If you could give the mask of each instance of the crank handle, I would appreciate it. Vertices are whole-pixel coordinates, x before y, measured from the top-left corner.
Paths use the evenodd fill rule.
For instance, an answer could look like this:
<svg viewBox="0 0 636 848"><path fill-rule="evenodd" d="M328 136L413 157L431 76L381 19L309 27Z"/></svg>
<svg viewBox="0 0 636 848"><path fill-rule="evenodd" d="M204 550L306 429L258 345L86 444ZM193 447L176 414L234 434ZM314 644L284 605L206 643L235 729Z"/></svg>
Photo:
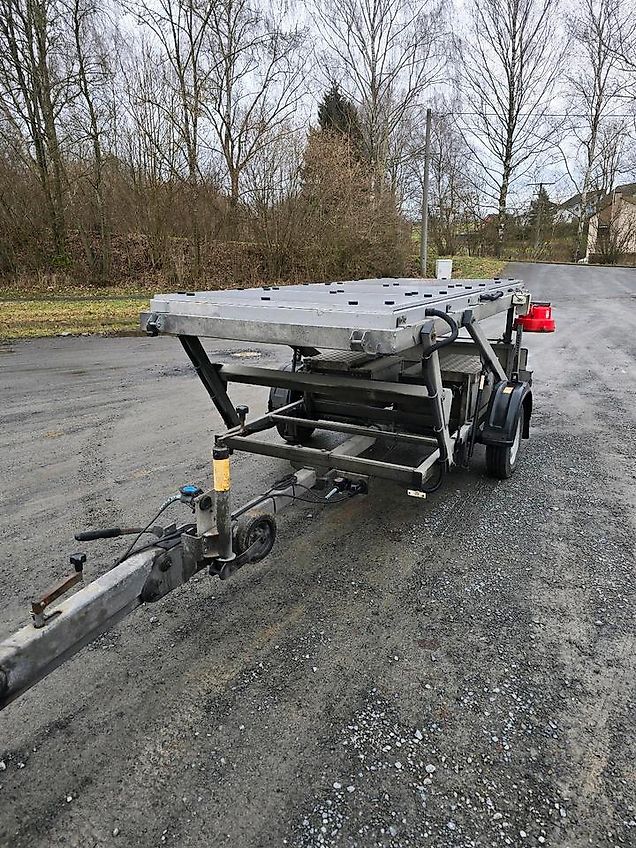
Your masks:
<svg viewBox="0 0 636 848"><path fill-rule="evenodd" d="M80 582L83 580L83 568L86 561L86 554L82 553L77 553L70 556L70 561L74 568L74 572L47 590L41 598L32 601L31 606L31 612L35 629L44 627L48 620L56 615L56 612L49 616L44 615L46 608Z"/></svg>

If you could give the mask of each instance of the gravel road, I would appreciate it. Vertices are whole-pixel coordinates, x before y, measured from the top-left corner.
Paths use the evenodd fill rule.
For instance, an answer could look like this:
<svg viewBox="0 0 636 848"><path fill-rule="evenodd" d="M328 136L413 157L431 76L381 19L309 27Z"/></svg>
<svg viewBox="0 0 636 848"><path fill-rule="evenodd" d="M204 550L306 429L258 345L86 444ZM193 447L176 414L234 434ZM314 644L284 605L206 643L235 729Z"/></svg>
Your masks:
<svg viewBox="0 0 636 848"><path fill-rule="evenodd" d="M222 584L202 574L159 604L142 608L0 714L0 846L99 846L363 846L636 846L636 645L634 544L636 493L636 270L517 264L508 273L527 279L535 298L550 298L556 307L557 334L527 337L535 380L535 424L514 479L499 483L485 477L481 452L471 472L454 474L444 490L424 502L408 498L397 486L376 482L369 496L331 507L296 506L280 518L278 543L270 558ZM75 530L102 524L133 523L148 515L178 484L206 481L211 434L220 423L175 339L58 338L0 347L2 593L0 597L0 636L24 622L31 593L64 573ZM284 462L241 455L232 466L237 499L257 492L285 472ZM283 350L227 343L220 354L227 361L282 362ZM119 545L90 546L88 575L104 571ZM232 397L257 411L266 401L263 391L239 387Z"/></svg>

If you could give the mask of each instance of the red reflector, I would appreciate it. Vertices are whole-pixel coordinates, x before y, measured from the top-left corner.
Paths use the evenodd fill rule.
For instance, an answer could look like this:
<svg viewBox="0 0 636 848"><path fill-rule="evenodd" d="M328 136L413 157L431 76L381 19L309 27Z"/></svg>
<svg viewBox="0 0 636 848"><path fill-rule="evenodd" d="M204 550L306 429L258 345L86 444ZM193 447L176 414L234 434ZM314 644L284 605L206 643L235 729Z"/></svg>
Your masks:
<svg viewBox="0 0 636 848"><path fill-rule="evenodd" d="M527 332L555 332L555 322L552 316L552 306L548 303L535 303L531 305L528 313L517 317L515 321L515 329L517 325Z"/></svg>

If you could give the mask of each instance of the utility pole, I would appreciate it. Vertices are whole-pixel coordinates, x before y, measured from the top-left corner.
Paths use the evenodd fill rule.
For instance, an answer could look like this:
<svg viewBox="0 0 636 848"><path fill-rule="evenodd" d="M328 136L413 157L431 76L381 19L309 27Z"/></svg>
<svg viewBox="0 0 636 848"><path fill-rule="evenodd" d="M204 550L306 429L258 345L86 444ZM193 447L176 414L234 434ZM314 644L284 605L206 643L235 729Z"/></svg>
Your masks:
<svg viewBox="0 0 636 848"><path fill-rule="evenodd" d="M535 246L535 250L538 250L540 241L541 208L542 194L543 186L543 182L539 183L537 199L536 218Z"/></svg>
<svg viewBox="0 0 636 848"><path fill-rule="evenodd" d="M427 273L428 231L428 202L430 157L431 114L431 109L427 107L426 117L424 167L423 190L421 214L420 255L420 273L422 277L426 277Z"/></svg>

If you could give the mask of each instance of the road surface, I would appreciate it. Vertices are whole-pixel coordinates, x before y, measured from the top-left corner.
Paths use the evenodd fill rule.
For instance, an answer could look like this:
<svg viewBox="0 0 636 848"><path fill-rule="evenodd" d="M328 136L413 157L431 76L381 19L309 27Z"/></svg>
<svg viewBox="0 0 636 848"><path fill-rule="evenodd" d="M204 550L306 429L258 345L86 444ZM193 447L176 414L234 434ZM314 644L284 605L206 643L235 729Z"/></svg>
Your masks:
<svg viewBox="0 0 636 848"><path fill-rule="evenodd" d="M397 486L376 482L369 496L331 507L296 506L280 519L278 543L270 558L222 584L202 574L159 604L142 608L0 714L0 845L15 848L61 846L299 846L636 846L636 647L634 546L636 486L636 270L520 264L508 272L527 279L535 297L554 301L558 333L527 337L536 382L533 428L514 479L500 483L486 478L481 452L471 472L454 474L443 491L424 502L408 498ZM5 345L0 354L2 503L0 513L2 548L1 636L24 622L31 594L64 573L74 531L91 526L139 522L181 483L207 481L211 437L220 422L175 339L60 338ZM236 498L255 494L285 472L284 462L242 455L233 462ZM242 344L223 344L224 361L282 362L285 351ZM120 546L105 542L89 547L88 576L104 570ZM238 386L233 398L257 411L265 404L265 392Z"/></svg>

